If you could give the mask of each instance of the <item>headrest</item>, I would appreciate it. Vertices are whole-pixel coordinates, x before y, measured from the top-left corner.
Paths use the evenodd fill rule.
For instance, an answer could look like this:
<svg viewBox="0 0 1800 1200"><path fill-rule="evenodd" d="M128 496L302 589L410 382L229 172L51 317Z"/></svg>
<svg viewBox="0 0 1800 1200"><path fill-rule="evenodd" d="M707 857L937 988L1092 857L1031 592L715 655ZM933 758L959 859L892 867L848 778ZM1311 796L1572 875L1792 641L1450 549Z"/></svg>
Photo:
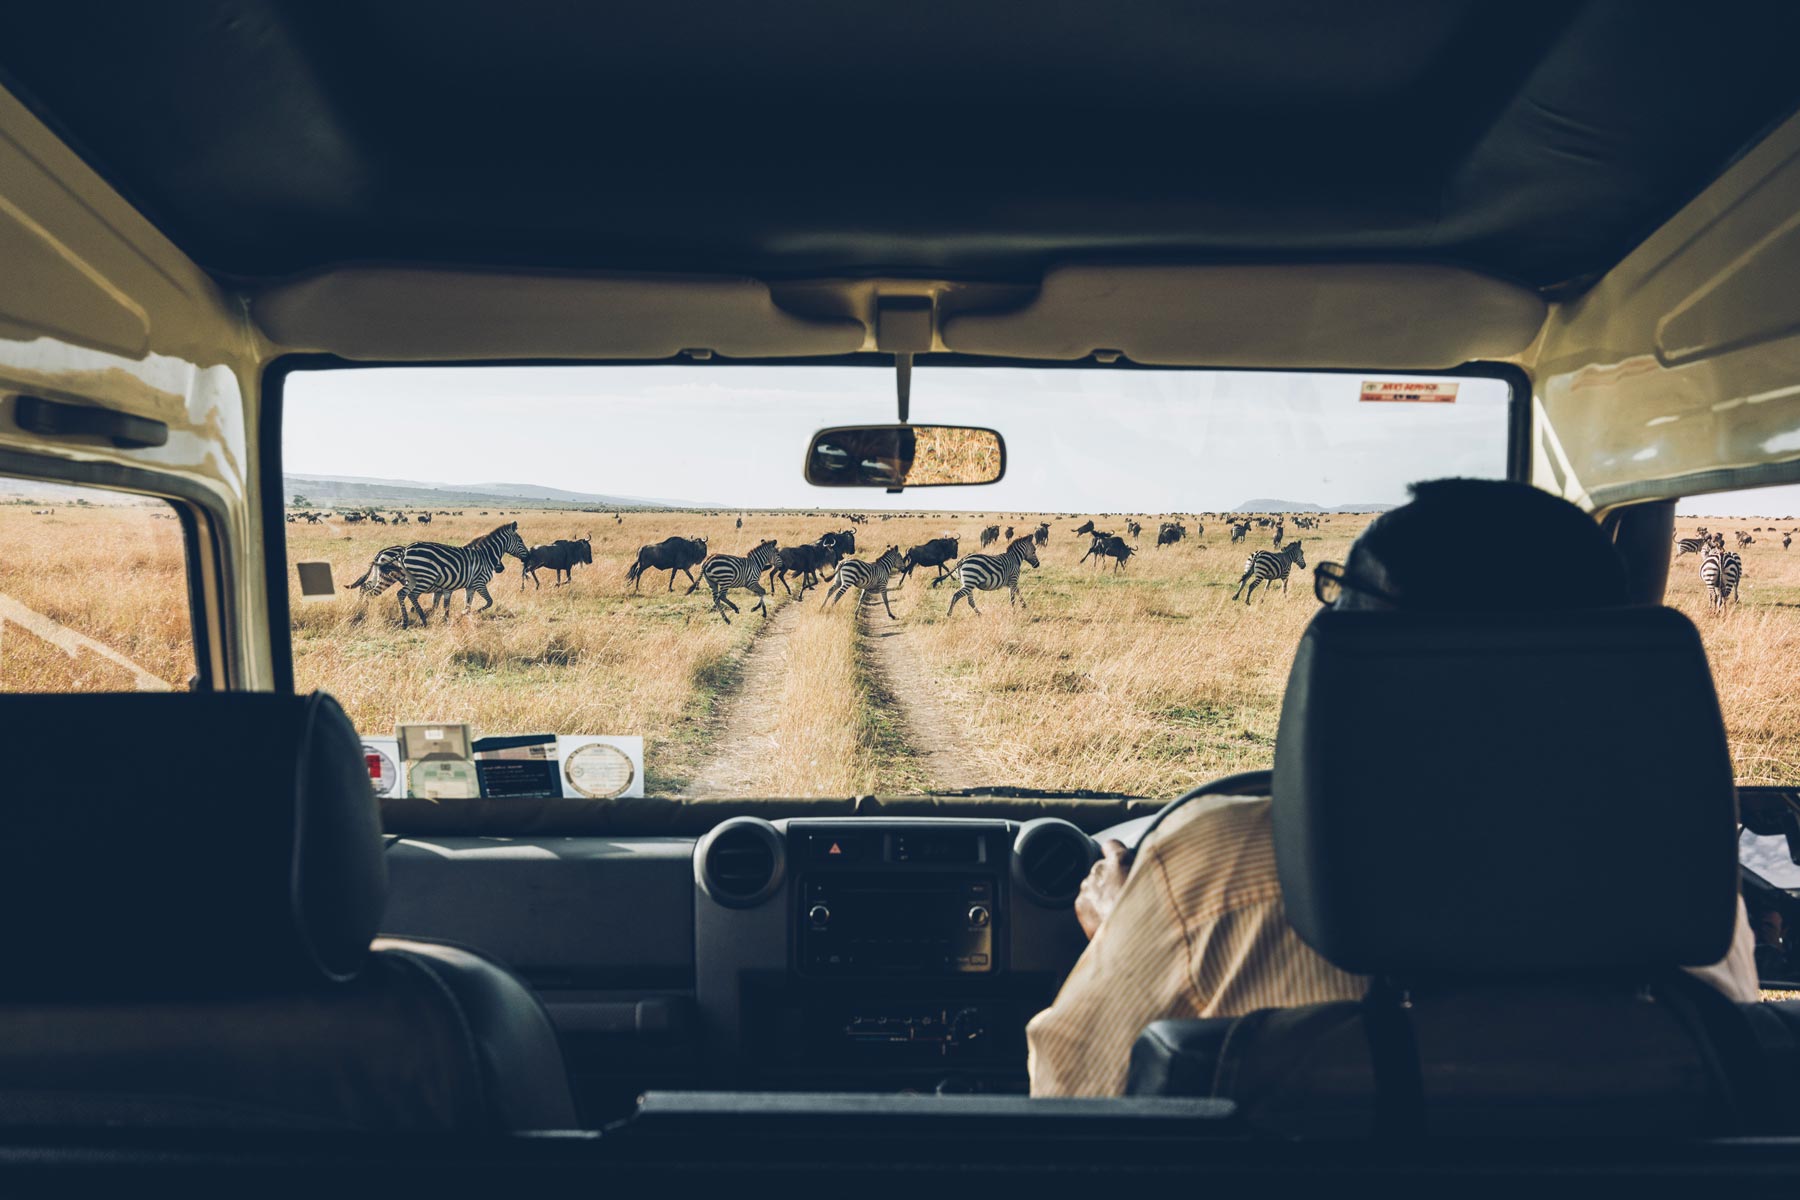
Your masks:
<svg viewBox="0 0 1800 1200"><path fill-rule="evenodd" d="M331 697L241 693L0 696L0 752L6 784L0 799L0 999L111 998L281 989L349 979L360 970L385 905L386 877L378 814L356 731Z"/></svg>
<svg viewBox="0 0 1800 1200"><path fill-rule="evenodd" d="M1734 777L1720 712L1700 638L1686 618L1668 608L1463 614L1323 611L1314 618L1296 654L1283 705L1274 763L1272 816L1279 875L1288 916L1304 939L1334 964L1355 974L1474 975L1652 969L1717 962L1732 940L1737 882Z"/></svg>

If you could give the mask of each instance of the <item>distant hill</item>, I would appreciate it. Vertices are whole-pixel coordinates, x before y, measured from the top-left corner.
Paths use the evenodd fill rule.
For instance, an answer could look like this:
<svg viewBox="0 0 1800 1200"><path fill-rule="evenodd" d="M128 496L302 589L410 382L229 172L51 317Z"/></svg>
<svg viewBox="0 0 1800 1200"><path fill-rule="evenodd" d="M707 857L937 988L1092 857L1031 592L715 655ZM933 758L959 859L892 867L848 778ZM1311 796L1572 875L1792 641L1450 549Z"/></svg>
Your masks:
<svg viewBox="0 0 1800 1200"><path fill-rule="evenodd" d="M1259 498L1246 501L1230 511L1252 513L1278 513L1285 512L1308 513L1359 513L1384 512L1398 506L1391 503L1374 503L1345 504L1329 507L1325 507L1309 502L1298 502L1280 499Z"/></svg>
<svg viewBox="0 0 1800 1200"><path fill-rule="evenodd" d="M689 501L578 492L538 485L499 483L446 484L409 480L298 474L284 476L286 499L302 494L317 507L361 505L500 507L525 505L560 508L689 508L718 507Z"/></svg>

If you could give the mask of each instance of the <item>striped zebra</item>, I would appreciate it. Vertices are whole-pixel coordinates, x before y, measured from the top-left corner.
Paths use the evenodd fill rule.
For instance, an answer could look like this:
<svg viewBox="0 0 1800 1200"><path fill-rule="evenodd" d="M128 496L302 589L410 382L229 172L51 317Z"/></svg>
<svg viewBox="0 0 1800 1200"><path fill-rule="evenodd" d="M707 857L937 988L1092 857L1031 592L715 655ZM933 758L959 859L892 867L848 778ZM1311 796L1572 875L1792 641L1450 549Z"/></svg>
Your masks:
<svg viewBox="0 0 1800 1200"><path fill-rule="evenodd" d="M1679 557L1688 553L1703 553L1711 543L1710 538L1703 534L1699 536L1677 539L1675 546L1675 556Z"/></svg>
<svg viewBox="0 0 1800 1200"><path fill-rule="evenodd" d="M1285 595L1291 568L1296 565L1305 569L1306 563L1300 541L1290 542L1278 552L1257 550L1246 559L1245 570L1233 600L1243 593L1247 606L1250 602L1258 583L1267 583L1271 589L1274 579L1281 579ZM1248 593L1244 591L1246 582L1249 586Z"/></svg>
<svg viewBox="0 0 1800 1200"><path fill-rule="evenodd" d="M449 594L461 588L466 591L465 611L471 610L474 596L478 591L484 600L483 612L495 604L486 586L493 576L504 571L503 560L508 553L524 561L530 551L519 534L516 520L458 547L432 542L416 542L398 548L390 547L378 553L366 575L351 585L369 591L365 583L372 575L377 576L376 595L394 582L399 582L398 600L404 629L409 626L407 607L409 601L423 624L429 619L418 598L425 593L435 593L437 606L447 622Z"/></svg>
<svg viewBox="0 0 1800 1200"><path fill-rule="evenodd" d="M960 561L954 571L960 586L952 598L947 614L953 614L957 602L966 598L972 611L979 615L973 596L974 590L993 591L1003 586L1009 588L1009 600L1015 604L1024 604L1018 585L1021 563L1028 562L1034 569L1040 565L1032 538L1028 536L1013 541L1001 555L970 555Z"/></svg>
<svg viewBox="0 0 1800 1200"><path fill-rule="evenodd" d="M825 607L832 606L851 586L861 590L861 603L867 603L871 594L878 594L890 618L895 619L889 602L888 589L893 577L903 567L898 545L890 547L871 564L857 559L848 559L839 564L835 581L826 599Z"/></svg>
<svg viewBox="0 0 1800 1200"><path fill-rule="evenodd" d="M1700 578L1708 593L1714 610L1722 610L1728 600L1736 598L1742 575L1742 563L1739 555L1715 546L1707 551L1703 557L1700 568Z"/></svg>
<svg viewBox="0 0 1800 1200"><path fill-rule="evenodd" d="M728 597L727 593L734 588L745 588L760 598L754 611L761 611L766 619L768 615L766 604L767 593L760 580L763 574L779 563L776 539L769 539L759 543L747 556L711 555L700 566L701 575L684 594L692 594L703 581L710 587L715 610L726 623L730 623L724 609L728 607L734 612L742 611Z"/></svg>

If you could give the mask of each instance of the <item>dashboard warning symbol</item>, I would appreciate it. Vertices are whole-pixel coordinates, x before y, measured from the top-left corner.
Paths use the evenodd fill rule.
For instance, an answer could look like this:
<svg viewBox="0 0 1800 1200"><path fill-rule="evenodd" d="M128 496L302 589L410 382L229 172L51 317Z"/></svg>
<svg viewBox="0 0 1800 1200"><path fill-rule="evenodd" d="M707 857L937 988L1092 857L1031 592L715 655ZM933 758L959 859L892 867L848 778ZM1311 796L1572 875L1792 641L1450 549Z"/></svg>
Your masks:
<svg viewBox="0 0 1800 1200"><path fill-rule="evenodd" d="M837 842L833 842L826 853L831 856L838 856L842 854L842 848Z"/></svg>

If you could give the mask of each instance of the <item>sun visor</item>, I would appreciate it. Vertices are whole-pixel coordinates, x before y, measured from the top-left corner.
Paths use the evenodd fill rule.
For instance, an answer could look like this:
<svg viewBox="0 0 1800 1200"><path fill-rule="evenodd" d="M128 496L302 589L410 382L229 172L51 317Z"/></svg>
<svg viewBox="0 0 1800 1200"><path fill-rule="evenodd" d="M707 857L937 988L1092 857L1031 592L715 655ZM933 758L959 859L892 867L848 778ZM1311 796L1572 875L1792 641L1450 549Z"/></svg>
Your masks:
<svg viewBox="0 0 1800 1200"><path fill-rule="evenodd" d="M326 352L366 361L456 361L544 358L668 358L687 350L737 357L792 357L852 353L863 348L867 330L859 320L801 318L776 306L765 284L748 278L550 274L409 269L355 268L333 271L272 288L255 296L251 314L268 337L287 351Z"/></svg>
<svg viewBox="0 0 1800 1200"><path fill-rule="evenodd" d="M1534 291L1475 272L1430 264L1323 264L1311 265L1117 266L1083 265L1052 269L1031 302L1008 312L946 314L940 335L947 350L971 354L1069 361L1117 352L1138 363L1229 367L1445 370L1473 360L1510 359L1530 346L1546 316L1547 305Z"/></svg>

